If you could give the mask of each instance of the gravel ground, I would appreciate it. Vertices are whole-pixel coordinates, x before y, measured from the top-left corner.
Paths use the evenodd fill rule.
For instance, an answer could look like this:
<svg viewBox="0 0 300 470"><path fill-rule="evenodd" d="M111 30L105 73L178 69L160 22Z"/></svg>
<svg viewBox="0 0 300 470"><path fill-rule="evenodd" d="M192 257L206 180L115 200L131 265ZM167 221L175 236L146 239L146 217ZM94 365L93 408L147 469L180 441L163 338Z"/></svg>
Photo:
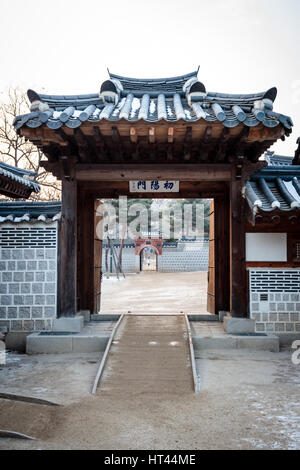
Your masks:
<svg viewBox="0 0 300 470"><path fill-rule="evenodd" d="M97 368L98 354L55 355L39 356L9 355L6 366L0 368L0 392L20 393L50 400L64 404L60 407L50 407L0 400L0 429L8 429L35 436L37 441L23 441L8 439L0 439L0 449L145 449L149 450L220 449L300 449L300 368L291 363L291 352L286 350L278 354L243 350L224 351L196 351L198 372L201 378L201 392L195 397L189 384L174 393L174 389L167 393L156 393L155 383L159 391L159 374L151 380L152 389L146 394L128 386L110 393L98 391L97 396L91 396L90 392ZM164 364L157 363L157 369L165 369Z"/></svg>

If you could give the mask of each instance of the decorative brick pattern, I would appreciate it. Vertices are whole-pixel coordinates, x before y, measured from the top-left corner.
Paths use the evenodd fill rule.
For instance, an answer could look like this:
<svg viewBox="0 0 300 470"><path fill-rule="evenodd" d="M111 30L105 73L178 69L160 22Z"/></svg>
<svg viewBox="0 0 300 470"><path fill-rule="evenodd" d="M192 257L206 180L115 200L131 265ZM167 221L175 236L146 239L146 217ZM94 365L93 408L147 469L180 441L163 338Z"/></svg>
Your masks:
<svg viewBox="0 0 300 470"><path fill-rule="evenodd" d="M0 327L7 327L12 331L17 330L38 331L52 328L52 322L56 315L57 269L57 223L49 224L37 223L39 224L20 224L16 226L12 224L4 224L0 226Z"/></svg>
<svg viewBox="0 0 300 470"><path fill-rule="evenodd" d="M299 333L300 329L300 269L289 269L285 270L281 269L254 269L250 271L250 315L252 319L256 320L256 331L270 333Z"/></svg>

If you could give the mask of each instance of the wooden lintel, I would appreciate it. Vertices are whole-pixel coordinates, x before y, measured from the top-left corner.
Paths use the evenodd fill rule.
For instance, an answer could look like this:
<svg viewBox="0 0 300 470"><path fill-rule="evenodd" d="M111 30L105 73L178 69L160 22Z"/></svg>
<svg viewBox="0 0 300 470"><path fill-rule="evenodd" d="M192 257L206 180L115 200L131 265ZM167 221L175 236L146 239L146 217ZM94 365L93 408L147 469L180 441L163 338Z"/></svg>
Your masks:
<svg viewBox="0 0 300 470"><path fill-rule="evenodd" d="M145 179L151 179L191 181L199 181L203 180L214 181L230 181L232 178L232 169L231 165L223 164L214 165L210 164L204 166L200 164L178 165L165 164L151 165L140 164L139 166L127 164L126 165L108 164L77 164L75 167L76 175L76 179L80 181L125 181Z"/></svg>

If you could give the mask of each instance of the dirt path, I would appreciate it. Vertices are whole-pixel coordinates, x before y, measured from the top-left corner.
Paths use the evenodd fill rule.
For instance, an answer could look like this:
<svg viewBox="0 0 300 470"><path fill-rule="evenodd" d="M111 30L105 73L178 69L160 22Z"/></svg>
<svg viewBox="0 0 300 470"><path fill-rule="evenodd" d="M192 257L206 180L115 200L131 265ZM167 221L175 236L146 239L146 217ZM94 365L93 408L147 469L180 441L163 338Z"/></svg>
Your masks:
<svg viewBox="0 0 300 470"><path fill-rule="evenodd" d="M100 386L99 394L132 398L139 395L157 397L167 393L167 395L192 393L192 379L191 368L184 316L126 316L123 321L110 350L109 357Z"/></svg>

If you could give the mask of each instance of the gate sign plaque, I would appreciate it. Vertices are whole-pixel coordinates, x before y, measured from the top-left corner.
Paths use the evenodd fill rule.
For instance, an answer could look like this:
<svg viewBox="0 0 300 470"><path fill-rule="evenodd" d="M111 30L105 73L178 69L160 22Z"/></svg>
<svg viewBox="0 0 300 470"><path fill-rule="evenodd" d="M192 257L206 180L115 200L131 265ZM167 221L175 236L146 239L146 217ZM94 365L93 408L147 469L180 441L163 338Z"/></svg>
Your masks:
<svg viewBox="0 0 300 470"><path fill-rule="evenodd" d="M179 181L169 181L153 180L149 181L143 180L138 181L130 181L129 188L131 193L151 193L155 192L160 193L179 193Z"/></svg>

